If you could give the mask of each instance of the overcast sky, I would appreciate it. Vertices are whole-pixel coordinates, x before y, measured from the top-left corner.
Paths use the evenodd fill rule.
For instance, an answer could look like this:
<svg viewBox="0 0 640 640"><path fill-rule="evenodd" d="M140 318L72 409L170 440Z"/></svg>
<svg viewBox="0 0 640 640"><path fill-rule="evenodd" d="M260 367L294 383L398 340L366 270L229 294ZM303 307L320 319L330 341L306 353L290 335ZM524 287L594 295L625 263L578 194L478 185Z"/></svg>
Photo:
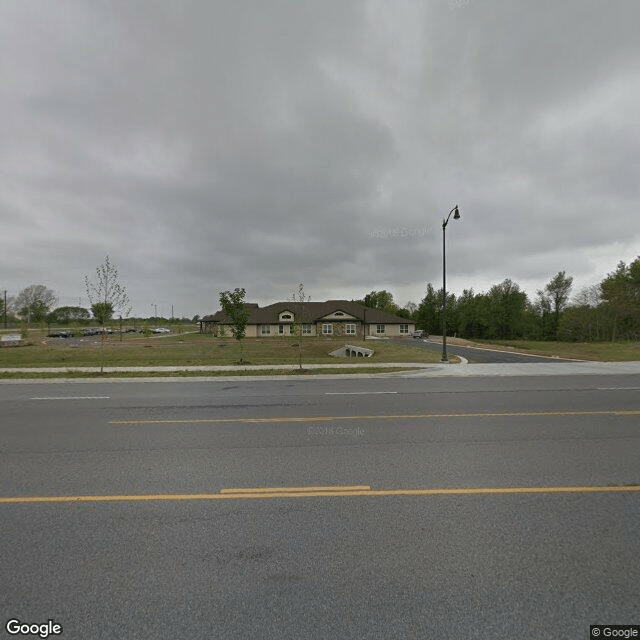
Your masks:
<svg viewBox="0 0 640 640"><path fill-rule="evenodd" d="M574 294L640 254L640 2L636 0L391 0L63 1L1 0L0 7L0 287L13 296L29 284L44 284L56 292L60 305L88 305L84 282L108 254L119 270L137 315L150 315L156 303L160 315L193 316L217 311L219 291L244 286L248 300L263 304L288 299L301 281L312 300L361 298L371 290L389 289L399 304L422 299L427 283L442 284L442 219L457 202L462 218L447 226L447 285L455 294L472 286L477 293L509 277L533 297L560 269L575 277Z"/></svg>

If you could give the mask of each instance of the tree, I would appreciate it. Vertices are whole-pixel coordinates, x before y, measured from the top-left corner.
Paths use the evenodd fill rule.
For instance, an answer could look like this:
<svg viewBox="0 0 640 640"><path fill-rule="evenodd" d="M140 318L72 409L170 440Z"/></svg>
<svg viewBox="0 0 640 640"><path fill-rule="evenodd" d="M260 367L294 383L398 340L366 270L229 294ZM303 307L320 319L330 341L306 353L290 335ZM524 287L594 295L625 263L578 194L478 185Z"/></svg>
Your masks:
<svg viewBox="0 0 640 640"><path fill-rule="evenodd" d="M97 322L101 325L105 325L108 321L112 319L114 312L114 305L110 302L97 302L91 305L91 310L93 315Z"/></svg>
<svg viewBox="0 0 640 640"><path fill-rule="evenodd" d="M90 319L90 314L88 310L82 307L70 306L66 306L62 307L59 307L55 309L48 315L48 322L60 324L72 322L82 322Z"/></svg>
<svg viewBox="0 0 640 640"><path fill-rule="evenodd" d="M408 301L404 308L408 313L410 319L415 319L415 315L418 309L418 305L414 302L412 301Z"/></svg>
<svg viewBox="0 0 640 640"><path fill-rule="evenodd" d="M15 299L14 305L19 315L29 323L32 321L38 322L45 319L50 308L55 304L56 300L54 292L43 285L36 285L34 284L22 290Z"/></svg>
<svg viewBox="0 0 640 640"><path fill-rule="evenodd" d="M415 317L416 321L416 327L423 330L428 334L438 333L439 329L440 313L442 301L442 294L438 295L432 284L428 282L426 294L418 307Z"/></svg>
<svg viewBox="0 0 640 640"><path fill-rule="evenodd" d="M306 303L310 302L310 296L307 296L305 292L303 283L300 283L297 291L292 294L292 301L294 305L294 313L295 315L293 328L297 329L298 339L299 369L302 370L302 348L304 329L304 324L308 321Z"/></svg>
<svg viewBox="0 0 640 640"><path fill-rule="evenodd" d="M126 288L120 284L117 267L113 265L107 255L104 262L96 268L96 281L91 281L85 275L85 283L87 295L91 304L92 313L100 325L104 326L113 316L115 312L126 315L130 314L131 309ZM101 373L103 373L104 365L104 352L105 330L101 334Z"/></svg>
<svg viewBox="0 0 640 640"><path fill-rule="evenodd" d="M607 328L607 321L602 302L602 293L599 285L592 285L581 290L574 298L571 305L566 309L561 318L558 329L559 340L567 341L591 341L603 339Z"/></svg>
<svg viewBox="0 0 640 640"><path fill-rule="evenodd" d="M573 281L573 277L566 277L564 271L560 271L546 286L545 289L537 291L539 307L542 313L543 327L543 332L557 340L560 317L561 313L566 309ZM551 321L550 326L545 321L545 316L551 316Z"/></svg>
<svg viewBox="0 0 640 640"><path fill-rule="evenodd" d="M521 291L518 285L509 279L505 279L502 283L493 286L487 294L490 307L489 314L490 323L488 337L500 339L522 337L524 330L524 315L527 304L527 297L525 292Z"/></svg>
<svg viewBox="0 0 640 640"><path fill-rule="evenodd" d="M397 313L397 307L394 302L392 294L385 290L380 291L372 291L364 297L363 305L367 307L390 313Z"/></svg>
<svg viewBox="0 0 640 640"><path fill-rule="evenodd" d="M467 338L487 338L491 321L490 316L490 303L487 294L474 294L473 289L465 289L456 302L456 313L458 321L458 328L460 336Z"/></svg>
<svg viewBox="0 0 640 640"><path fill-rule="evenodd" d="M2 320L5 324L10 321L14 323L17 319L15 316L15 297L11 296L7 296L5 301L6 289L1 299L0 307L2 315Z"/></svg>
<svg viewBox="0 0 640 640"><path fill-rule="evenodd" d="M428 283L426 294L419 306L415 314L416 327L423 330L427 333L437 335L441 333L442 327L442 314L443 292L442 288L436 291L431 283ZM447 325L448 333L454 333L457 329L456 299L454 293L448 293L446 301L447 307Z"/></svg>
<svg viewBox="0 0 640 640"><path fill-rule="evenodd" d="M227 291L220 292L220 304L224 314L231 324L231 331L234 338L239 342L240 350L240 364L243 364L243 340L246 334L246 329L250 315L250 313L244 303L244 299L246 292L244 288L236 288L233 292Z"/></svg>
<svg viewBox="0 0 640 640"><path fill-rule="evenodd" d="M607 275L600 285L603 301L603 305L612 323L611 340L614 341L620 333L630 340L637 337L640 332L640 256L628 266L622 260L618 265L616 271Z"/></svg>

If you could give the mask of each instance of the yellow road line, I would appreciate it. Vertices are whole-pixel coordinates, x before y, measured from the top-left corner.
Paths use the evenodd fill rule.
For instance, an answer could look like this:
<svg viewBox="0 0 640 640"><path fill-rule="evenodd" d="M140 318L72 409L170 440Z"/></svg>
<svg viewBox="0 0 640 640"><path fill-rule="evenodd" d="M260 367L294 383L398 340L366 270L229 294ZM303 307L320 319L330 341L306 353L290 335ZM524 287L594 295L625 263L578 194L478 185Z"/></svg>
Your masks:
<svg viewBox="0 0 640 640"><path fill-rule="evenodd" d="M365 486L329 487L294 487L258 489L224 489L218 493L184 494L111 495L81 496L29 496L0 498L0 504L61 503L100 502L172 501L249 499L320 497L334 497L357 496L362 497L407 496L470 495L517 494L601 493L625 492L640 493L640 485L615 485L613 486L571 486L549 487L486 487L468 488L412 489L406 488L373 490Z"/></svg>
<svg viewBox="0 0 640 640"><path fill-rule="evenodd" d="M350 486L328 486L306 487L274 487L252 488L227 488L220 491L221 494L265 494L285 493L298 492L313 492L317 493L334 492L332 493L349 491L354 492L370 491L371 487L367 485L354 485Z"/></svg>
<svg viewBox="0 0 640 640"><path fill-rule="evenodd" d="M484 412L462 413L464 412L378 415L329 416L288 417L266 418L222 418L200 419L150 419L128 420L112 420L108 424L125 425L164 424L214 424L237 423L245 424L258 423L299 423L354 420L392 420L450 418L516 417L569 416L601 416L605 415L626 416L640 416L640 409L634 409L628 410L620 409L618 410L581 411L528 411Z"/></svg>

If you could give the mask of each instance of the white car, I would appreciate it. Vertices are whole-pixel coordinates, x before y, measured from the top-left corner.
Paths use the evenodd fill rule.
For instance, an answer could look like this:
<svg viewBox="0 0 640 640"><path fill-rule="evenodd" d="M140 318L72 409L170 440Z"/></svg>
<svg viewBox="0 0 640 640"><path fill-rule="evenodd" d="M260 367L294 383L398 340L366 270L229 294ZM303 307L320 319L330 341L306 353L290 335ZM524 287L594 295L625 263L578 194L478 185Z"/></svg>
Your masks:
<svg viewBox="0 0 640 640"><path fill-rule="evenodd" d="M167 333L171 333L171 330L167 328L163 327L157 327L151 330L154 333L162 334Z"/></svg>

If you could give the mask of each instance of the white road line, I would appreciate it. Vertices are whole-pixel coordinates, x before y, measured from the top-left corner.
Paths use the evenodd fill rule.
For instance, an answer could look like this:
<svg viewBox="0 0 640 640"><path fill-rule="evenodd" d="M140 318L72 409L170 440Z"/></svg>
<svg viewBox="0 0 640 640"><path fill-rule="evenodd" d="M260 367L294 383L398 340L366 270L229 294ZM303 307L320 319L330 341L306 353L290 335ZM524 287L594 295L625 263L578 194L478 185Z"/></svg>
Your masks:
<svg viewBox="0 0 640 640"><path fill-rule="evenodd" d="M65 396L60 396L56 397L33 397L29 400L86 400L107 399L111 398L108 396L79 396L75 397Z"/></svg>
<svg viewBox="0 0 640 640"><path fill-rule="evenodd" d="M371 395L392 394L397 394L397 391L364 391L362 392L325 392L325 395Z"/></svg>

